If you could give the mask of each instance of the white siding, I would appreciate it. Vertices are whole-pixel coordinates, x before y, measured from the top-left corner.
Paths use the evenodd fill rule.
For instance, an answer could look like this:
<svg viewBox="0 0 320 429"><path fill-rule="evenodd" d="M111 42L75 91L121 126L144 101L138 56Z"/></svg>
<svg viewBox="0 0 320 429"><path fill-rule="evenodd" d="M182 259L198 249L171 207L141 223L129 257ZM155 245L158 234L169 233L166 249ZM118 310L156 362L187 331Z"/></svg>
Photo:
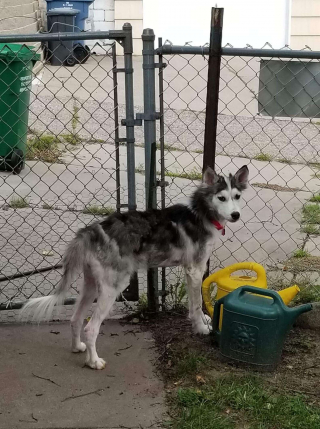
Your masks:
<svg viewBox="0 0 320 429"><path fill-rule="evenodd" d="M293 49L301 49L308 45L313 50L320 50L320 0L292 0L291 29L291 42L290 44Z"/></svg>
<svg viewBox="0 0 320 429"><path fill-rule="evenodd" d="M257 48L262 47L265 42L269 42L276 48L283 47L287 42L288 36L289 0L202 0L195 2L188 2L184 0L144 0L144 28L149 27L154 29L157 37L161 36L164 40L168 39L177 44L183 44L191 40L193 44L200 45L209 42L211 6L224 7L224 20L223 43L230 43L236 47L245 47L247 43Z"/></svg>

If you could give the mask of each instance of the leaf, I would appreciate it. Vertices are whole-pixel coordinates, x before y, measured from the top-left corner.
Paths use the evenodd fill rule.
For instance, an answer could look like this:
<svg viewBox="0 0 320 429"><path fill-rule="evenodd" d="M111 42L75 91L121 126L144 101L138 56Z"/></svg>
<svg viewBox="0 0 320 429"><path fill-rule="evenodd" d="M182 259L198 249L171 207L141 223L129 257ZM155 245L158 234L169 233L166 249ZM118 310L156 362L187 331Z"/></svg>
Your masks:
<svg viewBox="0 0 320 429"><path fill-rule="evenodd" d="M54 256L54 252L53 252L50 250L43 250L42 253L44 256Z"/></svg>

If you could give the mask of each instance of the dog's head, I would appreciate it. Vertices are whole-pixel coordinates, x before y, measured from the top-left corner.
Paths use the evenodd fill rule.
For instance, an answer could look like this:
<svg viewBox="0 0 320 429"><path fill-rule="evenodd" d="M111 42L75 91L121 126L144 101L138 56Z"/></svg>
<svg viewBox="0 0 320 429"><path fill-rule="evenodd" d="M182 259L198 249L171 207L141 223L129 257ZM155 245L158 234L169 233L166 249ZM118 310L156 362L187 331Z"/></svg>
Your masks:
<svg viewBox="0 0 320 429"><path fill-rule="evenodd" d="M246 165L243 165L234 175L230 174L229 176L218 175L211 168L207 168L204 174L202 189L202 196L205 196L208 216L220 222L236 222L241 217L240 202L241 194L247 188L249 171Z"/></svg>

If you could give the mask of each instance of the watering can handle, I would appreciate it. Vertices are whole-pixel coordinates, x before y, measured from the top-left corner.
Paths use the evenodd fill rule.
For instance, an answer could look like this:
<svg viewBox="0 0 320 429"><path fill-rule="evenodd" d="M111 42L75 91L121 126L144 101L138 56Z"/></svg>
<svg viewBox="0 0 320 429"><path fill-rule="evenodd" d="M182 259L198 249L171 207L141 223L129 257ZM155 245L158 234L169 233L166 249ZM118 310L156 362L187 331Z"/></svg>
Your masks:
<svg viewBox="0 0 320 429"><path fill-rule="evenodd" d="M213 316L213 309L210 292L210 287L214 280L212 278L213 276L211 275L204 280L202 287L202 294L204 303L207 310L211 319Z"/></svg>
<svg viewBox="0 0 320 429"><path fill-rule="evenodd" d="M237 292L239 297L243 295L245 292L249 292L254 294L257 295L265 296L269 297L273 299L273 303L272 305L276 303L276 302L282 306L284 305L282 300L280 296L277 292L271 290L258 288L257 287L249 286L243 286L239 288L235 291Z"/></svg>
<svg viewBox="0 0 320 429"><path fill-rule="evenodd" d="M257 275L257 279L252 278L251 280L250 278L250 282L254 282L258 281L262 279L266 280L266 276L265 269L260 264L253 262L243 262L241 263L237 263L230 266L226 268L226 269L231 277L231 274L237 271L243 270L247 270L254 271Z"/></svg>
<svg viewBox="0 0 320 429"><path fill-rule="evenodd" d="M218 339L220 334L219 325L220 319L221 305L222 305L224 301L224 297L223 297L215 303L212 321L212 331L214 335L215 335Z"/></svg>
<svg viewBox="0 0 320 429"><path fill-rule="evenodd" d="M205 279L202 286L202 290L203 300L206 308L211 318L213 317L214 309L212 303L212 299L210 293L210 287L212 283L216 282L216 279L221 275L226 275L230 276L234 272L242 270L247 270L254 271L257 275L257 279L251 278L249 283L255 283L263 278L266 283L266 274L264 269L261 265L254 262L244 262L240 263L237 263L227 267L214 273Z"/></svg>

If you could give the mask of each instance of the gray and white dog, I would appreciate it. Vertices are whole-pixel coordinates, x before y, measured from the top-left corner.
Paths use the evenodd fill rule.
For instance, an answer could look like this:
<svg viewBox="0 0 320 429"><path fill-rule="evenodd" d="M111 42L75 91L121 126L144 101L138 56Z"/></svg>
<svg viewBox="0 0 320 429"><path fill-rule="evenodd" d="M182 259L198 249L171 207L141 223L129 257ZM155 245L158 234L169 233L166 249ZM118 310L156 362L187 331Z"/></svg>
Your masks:
<svg viewBox="0 0 320 429"><path fill-rule="evenodd" d="M208 318L203 314L202 307L201 285L207 262L213 250L213 245L219 234L223 233L227 222L236 222L240 217L239 201L242 192L247 186L249 172L247 166L242 166L235 175L224 176L216 174L210 167L205 172L203 182L191 196L190 205L177 204L162 210L141 211L112 214L103 220L79 230L67 249L64 258L64 272L60 283L53 295L29 300L22 311L32 312L36 320L49 319L55 306L63 303L70 285L79 271L84 272L84 284L71 322L72 336L72 352L87 352L86 365L94 369L103 369L107 363L97 355L96 341L102 321L106 318L117 297L127 286L132 275L140 268L184 266L186 274L189 308L189 315L195 333L209 334ZM97 297L97 303L92 316L84 330L84 343L79 339L86 312Z"/></svg>

